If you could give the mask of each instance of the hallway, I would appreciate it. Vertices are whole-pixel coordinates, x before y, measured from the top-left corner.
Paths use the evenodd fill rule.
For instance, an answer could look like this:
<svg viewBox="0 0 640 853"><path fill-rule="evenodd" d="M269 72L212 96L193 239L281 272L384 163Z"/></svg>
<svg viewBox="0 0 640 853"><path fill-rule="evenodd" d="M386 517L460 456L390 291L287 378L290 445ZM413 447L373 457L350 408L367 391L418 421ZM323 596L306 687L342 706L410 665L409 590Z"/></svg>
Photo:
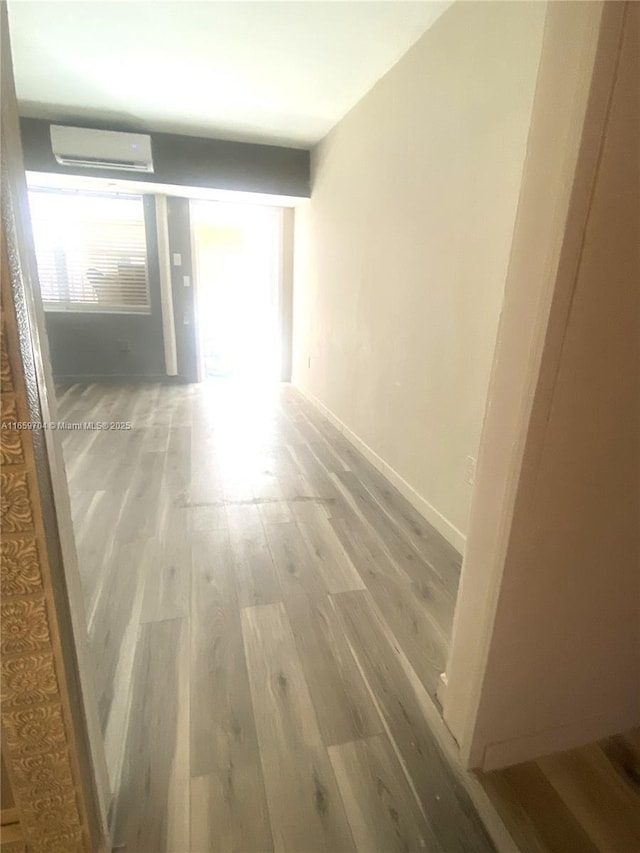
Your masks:
<svg viewBox="0 0 640 853"><path fill-rule="evenodd" d="M447 654L461 558L298 392L286 384L261 391L222 381L200 385L76 385L59 389L60 419L69 422L131 422L132 429L65 431L63 441L96 676L99 707L112 785L118 793L113 808L114 841L131 853L282 850L287 851L489 851L492 845L466 793L440 751L426 719Z"/></svg>

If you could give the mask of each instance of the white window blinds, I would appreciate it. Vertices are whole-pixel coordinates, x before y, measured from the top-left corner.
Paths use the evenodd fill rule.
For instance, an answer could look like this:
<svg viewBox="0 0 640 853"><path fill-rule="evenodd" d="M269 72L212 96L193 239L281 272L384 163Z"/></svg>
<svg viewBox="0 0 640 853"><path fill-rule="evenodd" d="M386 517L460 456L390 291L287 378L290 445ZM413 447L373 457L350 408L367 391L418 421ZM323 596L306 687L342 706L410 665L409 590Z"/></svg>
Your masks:
<svg viewBox="0 0 640 853"><path fill-rule="evenodd" d="M150 313L143 200L141 196L110 195L95 193L40 190L30 190L29 197L39 279L45 310L66 310Z"/></svg>

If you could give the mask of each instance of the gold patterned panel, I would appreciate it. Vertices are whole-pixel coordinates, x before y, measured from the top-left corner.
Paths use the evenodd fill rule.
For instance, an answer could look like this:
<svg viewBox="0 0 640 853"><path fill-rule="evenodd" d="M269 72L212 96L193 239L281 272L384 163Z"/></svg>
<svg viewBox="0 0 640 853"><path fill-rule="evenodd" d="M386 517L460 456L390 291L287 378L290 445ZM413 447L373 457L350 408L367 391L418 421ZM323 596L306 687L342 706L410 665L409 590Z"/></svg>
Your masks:
<svg viewBox="0 0 640 853"><path fill-rule="evenodd" d="M0 465L20 464L24 461L22 453L22 446L19 436L16 431L0 429Z"/></svg>
<svg viewBox="0 0 640 853"><path fill-rule="evenodd" d="M23 841L14 841L6 843L2 842L1 849L2 853L25 853L26 849L25 845Z"/></svg>
<svg viewBox="0 0 640 853"><path fill-rule="evenodd" d="M2 513L0 527L2 534L18 533L32 530L34 525L26 471L14 471L5 469L0 475L0 505Z"/></svg>
<svg viewBox="0 0 640 853"><path fill-rule="evenodd" d="M73 786L66 785L40 796L31 796L23 808L23 814L37 827L44 833L52 826L57 826L62 822L68 830L75 834L81 833L81 829L78 806Z"/></svg>
<svg viewBox="0 0 640 853"><path fill-rule="evenodd" d="M88 849L85 845L82 833L78 830L66 832L57 836L48 838L46 841L39 840L31 845L33 853L85 853Z"/></svg>
<svg viewBox="0 0 640 853"><path fill-rule="evenodd" d="M3 823L1 830L1 842L0 847L1 853L27 853L25 844L20 827L19 823Z"/></svg>
<svg viewBox="0 0 640 853"><path fill-rule="evenodd" d="M18 422L16 399L14 394L4 390L0 396L0 416L3 424L14 424Z"/></svg>
<svg viewBox="0 0 640 853"><path fill-rule="evenodd" d="M60 704L55 704L37 708L14 710L3 710L2 722L7 746L12 757L12 763L14 767L22 768L22 757L32 755L57 751L66 746L67 742L62 710Z"/></svg>
<svg viewBox="0 0 640 853"><path fill-rule="evenodd" d="M59 793L68 789L72 781L66 751L41 753L37 755L25 756L14 764L14 779L17 789L33 798L40 798L49 793Z"/></svg>
<svg viewBox="0 0 640 853"><path fill-rule="evenodd" d="M44 597L39 599L14 601L10 600L3 602L0 608L1 615L0 628L0 648L3 655L32 651L48 647L51 641L49 630Z"/></svg>
<svg viewBox="0 0 640 853"><path fill-rule="evenodd" d="M2 703L5 708L32 706L49 701L56 697L59 687L56 676L54 660L51 652L27 654L16 658L3 658L2 663Z"/></svg>
<svg viewBox="0 0 640 853"><path fill-rule="evenodd" d="M39 565L39 559L37 541L34 536L28 536L3 540L0 544L0 557L1 585L2 594L9 596L26 595L41 592L43 588Z"/></svg>
<svg viewBox="0 0 640 853"><path fill-rule="evenodd" d="M13 391L13 385L9 357L7 343L6 324L3 320L0 330L0 390L3 395Z"/></svg>
<svg viewBox="0 0 640 853"><path fill-rule="evenodd" d="M18 421L15 395L3 392L0 396L0 413L1 417L0 434L0 465L23 464L24 458L19 432L16 426Z"/></svg>
<svg viewBox="0 0 640 853"><path fill-rule="evenodd" d="M16 399L14 394L4 390L0 396L0 416L3 424L14 424L18 422Z"/></svg>

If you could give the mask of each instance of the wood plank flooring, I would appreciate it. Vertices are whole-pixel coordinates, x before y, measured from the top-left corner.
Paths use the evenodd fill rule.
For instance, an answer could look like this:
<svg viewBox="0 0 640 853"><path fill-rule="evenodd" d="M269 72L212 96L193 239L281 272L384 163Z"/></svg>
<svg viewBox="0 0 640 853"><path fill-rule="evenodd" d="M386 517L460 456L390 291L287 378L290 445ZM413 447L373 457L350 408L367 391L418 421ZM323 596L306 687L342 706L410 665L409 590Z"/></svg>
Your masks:
<svg viewBox="0 0 640 853"><path fill-rule="evenodd" d="M312 853L322 851L470 853L494 848L458 776L447 763L430 728L439 673L445 667L461 558L317 410L287 384L261 391L223 382L199 385L76 385L59 389L60 419L69 422L132 422L132 430L70 430L62 433L83 587L86 599L100 713L114 798L111 819L115 843L130 853ZM525 853L638 853L640 849L640 741L633 734L484 777L484 784Z"/></svg>
<svg viewBox="0 0 640 853"><path fill-rule="evenodd" d="M257 393L223 382L194 386L76 386L60 389L60 418L70 422L132 421L131 431L74 430L63 433L83 587L87 600L100 710L115 797L112 816L115 842L131 853L234 851L305 853L316 851L489 851L494 849L464 790L437 747L396 648L432 697L444 664L461 558L291 387L283 385Z"/></svg>
<svg viewBox="0 0 640 853"><path fill-rule="evenodd" d="M533 853L637 853L640 849L640 728L584 746L479 777L522 850Z"/></svg>

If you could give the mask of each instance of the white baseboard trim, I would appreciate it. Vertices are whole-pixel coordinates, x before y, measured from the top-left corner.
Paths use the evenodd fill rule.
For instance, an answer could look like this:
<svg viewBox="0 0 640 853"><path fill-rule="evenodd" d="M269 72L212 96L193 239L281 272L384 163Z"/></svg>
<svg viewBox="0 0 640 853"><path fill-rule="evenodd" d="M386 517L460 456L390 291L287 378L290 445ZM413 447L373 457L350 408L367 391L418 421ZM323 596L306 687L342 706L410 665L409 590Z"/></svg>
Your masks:
<svg viewBox="0 0 640 853"><path fill-rule="evenodd" d="M345 437L409 502L459 553L463 554L466 541L466 536L412 487L401 475L386 462L323 403L310 392L294 382L294 387L332 423Z"/></svg>

